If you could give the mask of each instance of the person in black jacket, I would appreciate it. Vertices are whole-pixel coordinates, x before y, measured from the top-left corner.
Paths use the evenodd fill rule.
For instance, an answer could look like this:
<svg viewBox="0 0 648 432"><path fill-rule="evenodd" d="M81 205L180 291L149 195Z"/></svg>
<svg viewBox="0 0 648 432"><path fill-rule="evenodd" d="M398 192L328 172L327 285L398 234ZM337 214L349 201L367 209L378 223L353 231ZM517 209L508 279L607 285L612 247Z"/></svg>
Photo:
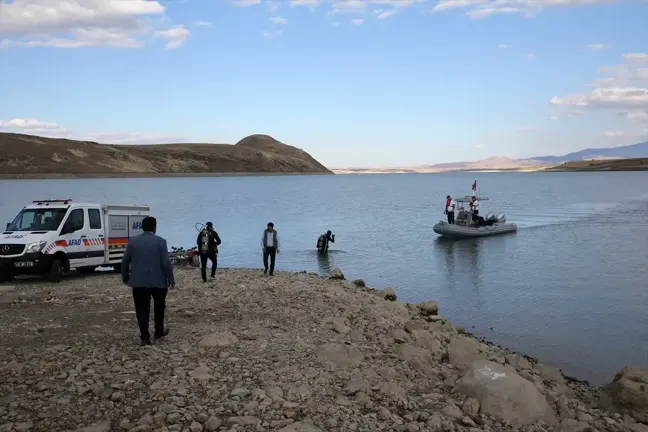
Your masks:
<svg viewBox="0 0 648 432"><path fill-rule="evenodd" d="M221 240L217 232L214 230L212 222L207 222L205 227L199 234L197 238L197 243L201 264L201 275L204 282L207 282L206 270L208 258L212 263L211 274L211 278L215 278L215 274L217 267L217 261L218 247L221 243Z"/></svg>
<svg viewBox="0 0 648 432"><path fill-rule="evenodd" d="M335 241L335 236L330 229L326 233L321 235L318 239L317 244L317 248L320 253L325 253L328 251L329 243L334 243Z"/></svg>

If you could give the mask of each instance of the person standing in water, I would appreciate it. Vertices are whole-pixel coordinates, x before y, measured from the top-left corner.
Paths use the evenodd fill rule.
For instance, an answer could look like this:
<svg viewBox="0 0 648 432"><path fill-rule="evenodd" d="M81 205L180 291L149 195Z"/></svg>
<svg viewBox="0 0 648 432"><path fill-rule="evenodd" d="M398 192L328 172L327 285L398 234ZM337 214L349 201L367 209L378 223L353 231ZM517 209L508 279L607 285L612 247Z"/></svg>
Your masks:
<svg viewBox="0 0 648 432"><path fill-rule="evenodd" d="M217 267L217 261L218 247L221 243L221 240L217 232L214 230L212 222L207 222L205 228L198 234L197 241L198 250L200 255L201 267L201 274L203 282L207 282L206 269L208 260L212 261L211 278L215 278L215 275Z"/></svg>
<svg viewBox="0 0 648 432"><path fill-rule="evenodd" d="M316 247L320 253L324 253L328 252L329 242L334 243L335 241L335 236L330 229L326 233L321 235L318 239Z"/></svg>
<svg viewBox="0 0 648 432"><path fill-rule="evenodd" d="M455 205L454 201L450 195L446 196L446 201L444 213L446 213L447 217L447 220L449 224L454 224L455 222Z"/></svg>
<svg viewBox="0 0 648 432"><path fill-rule="evenodd" d="M262 238L263 261L264 265L264 274L268 274L269 269L269 275L272 276L274 271L276 255L280 253L279 248L279 240L277 231L274 228L274 224L270 221L267 225L267 229L264 230ZM268 265L268 258L270 258L270 265Z"/></svg>

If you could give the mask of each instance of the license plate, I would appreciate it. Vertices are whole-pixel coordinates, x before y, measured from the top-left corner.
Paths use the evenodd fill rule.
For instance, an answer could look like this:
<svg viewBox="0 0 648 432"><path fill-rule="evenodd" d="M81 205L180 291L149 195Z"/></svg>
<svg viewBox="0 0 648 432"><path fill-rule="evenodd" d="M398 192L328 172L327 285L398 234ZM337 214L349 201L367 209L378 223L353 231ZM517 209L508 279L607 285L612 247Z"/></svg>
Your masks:
<svg viewBox="0 0 648 432"><path fill-rule="evenodd" d="M34 262L28 261L17 261L19 262L14 262L14 267L32 267L34 266Z"/></svg>

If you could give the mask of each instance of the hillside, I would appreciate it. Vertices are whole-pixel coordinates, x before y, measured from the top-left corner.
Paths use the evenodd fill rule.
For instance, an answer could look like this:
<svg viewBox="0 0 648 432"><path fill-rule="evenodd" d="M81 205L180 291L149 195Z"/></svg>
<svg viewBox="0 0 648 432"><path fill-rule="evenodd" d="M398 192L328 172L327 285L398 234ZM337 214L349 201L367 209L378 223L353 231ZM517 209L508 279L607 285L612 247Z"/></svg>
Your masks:
<svg viewBox="0 0 648 432"><path fill-rule="evenodd" d="M648 171L648 158L629 158L627 159L622 159L582 161L565 162L565 163L547 169L544 171Z"/></svg>
<svg viewBox="0 0 648 432"><path fill-rule="evenodd" d="M245 138L234 145L224 144L174 144L152 145L110 145L93 142L50 138L22 134L0 133L0 177L9 178L32 177L84 177L107 176L139 176L243 174L281 174L310 173L333 174L328 169L303 150L282 143L266 135L253 135Z"/></svg>
<svg viewBox="0 0 648 432"><path fill-rule="evenodd" d="M560 156L541 156L523 160L530 161L540 164L556 165L566 162L578 161L594 159L614 159L643 158L648 157L648 140L647 142L631 145L615 147L601 148L590 148Z"/></svg>

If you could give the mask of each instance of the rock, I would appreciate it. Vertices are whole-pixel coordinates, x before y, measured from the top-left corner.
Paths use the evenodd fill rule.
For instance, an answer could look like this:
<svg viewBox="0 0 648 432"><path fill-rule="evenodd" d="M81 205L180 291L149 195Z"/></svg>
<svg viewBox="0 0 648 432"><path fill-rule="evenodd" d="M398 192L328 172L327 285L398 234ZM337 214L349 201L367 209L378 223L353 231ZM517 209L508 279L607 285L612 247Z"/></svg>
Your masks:
<svg viewBox="0 0 648 432"><path fill-rule="evenodd" d="M422 325L414 321L409 321L405 323L404 327L406 332L412 334L417 334L415 333L420 332L424 331L424 329Z"/></svg>
<svg viewBox="0 0 648 432"><path fill-rule="evenodd" d="M435 301L429 300L418 304L417 306L421 312L421 314L426 316L429 315L438 315L439 307L438 308L438 303Z"/></svg>
<svg viewBox="0 0 648 432"><path fill-rule="evenodd" d="M352 345L347 345L335 343L328 343L317 347L316 352L318 359L324 364L333 368L338 367L355 366L361 364L364 358L364 357L358 348Z"/></svg>
<svg viewBox="0 0 648 432"><path fill-rule="evenodd" d="M229 331L220 331L222 332L213 333L205 336L199 341L198 345L202 347L208 347L206 348L217 347L225 347L233 345L239 342L239 340L234 334Z"/></svg>
<svg viewBox="0 0 648 432"><path fill-rule="evenodd" d="M480 404L478 400L470 397L463 402L462 407L462 411L468 416L472 418L477 418L479 412Z"/></svg>
<svg viewBox="0 0 648 432"><path fill-rule="evenodd" d="M601 401L602 405L608 409L617 410L623 414L627 414L639 422L648 423L648 371L646 370L634 367L624 367L614 378L611 383L603 387L603 393Z"/></svg>
<svg viewBox="0 0 648 432"><path fill-rule="evenodd" d="M462 418L463 416L462 410L457 407L457 406L453 404L449 404L442 409L442 414L454 420L456 420Z"/></svg>
<svg viewBox="0 0 648 432"><path fill-rule="evenodd" d="M342 283L342 287L347 290L352 290L357 288L357 287L353 282L349 281L345 281Z"/></svg>
<svg viewBox="0 0 648 432"><path fill-rule="evenodd" d="M322 432L321 429L317 428L313 425L306 423L296 422L282 428L277 432Z"/></svg>
<svg viewBox="0 0 648 432"><path fill-rule="evenodd" d="M362 279L357 279L353 281L354 284L359 287L366 287L365 281Z"/></svg>
<svg viewBox="0 0 648 432"><path fill-rule="evenodd" d="M191 432L202 432L203 430L203 426L199 423L195 421L193 422L192 422L189 428Z"/></svg>
<svg viewBox="0 0 648 432"><path fill-rule="evenodd" d="M344 280L345 278L344 274L343 273L340 268L336 267L330 274L330 278L333 279L340 280Z"/></svg>
<svg viewBox="0 0 648 432"><path fill-rule="evenodd" d="M480 413L488 415L499 421L503 421L515 426L530 425L542 420L548 424L555 424L555 415L546 400L533 383L524 379L508 368L499 364L485 360L476 360L471 365L466 373L457 383L457 390L462 393L479 401L480 405Z"/></svg>
<svg viewBox="0 0 648 432"><path fill-rule="evenodd" d="M247 396L251 393L248 389L242 388L235 388L230 392L230 396L243 398Z"/></svg>
<svg viewBox="0 0 648 432"><path fill-rule="evenodd" d="M391 301L395 301L397 298L396 292L394 288L387 288L383 290L384 296L385 299Z"/></svg>
<svg viewBox="0 0 648 432"><path fill-rule="evenodd" d="M408 343L404 343L396 346L395 348L395 352L399 359L403 361L407 361L410 366L416 370L422 370L433 365L433 360L432 355L427 350Z"/></svg>
<svg viewBox="0 0 648 432"><path fill-rule="evenodd" d="M227 423L230 425L253 426L257 424L260 420L256 417L252 416L234 416L236 417L232 417L228 418Z"/></svg>
<svg viewBox="0 0 648 432"><path fill-rule="evenodd" d="M390 332L389 336L394 340L394 342L401 344L407 342L409 339L408 334L404 331L400 329L395 329Z"/></svg>
<svg viewBox="0 0 648 432"><path fill-rule="evenodd" d="M193 378L204 383L208 382L212 377L210 368L206 366L199 366L190 372L189 375Z"/></svg>
<svg viewBox="0 0 648 432"><path fill-rule="evenodd" d="M525 358L517 354L512 353L506 355L505 358L506 362L518 370L525 370L532 369L532 364Z"/></svg>
<svg viewBox="0 0 648 432"><path fill-rule="evenodd" d="M115 391L117 392L112 393L111 398L112 401L117 402L124 400L125 396L125 394L124 393L120 391Z"/></svg>
<svg viewBox="0 0 648 432"><path fill-rule="evenodd" d="M208 420L205 425L205 430L209 432L217 431L220 426L222 423L220 419L214 416L213 416L208 419Z"/></svg>
<svg viewBox="0 0 648 432"><path fill-rule="evenodd" d="M586 423L580 422L576 420L572 419L566 419L557 424L556 424L553 430L555 432L590 432L594 430Z"/></svg>
<svg viewBox="0 0 648 432"><path fill-rule="evenodd" d="M108 432L112 431L110 421L107 420L105 421L88 426L77 429L77 431L75 432Z"/></svg>
<svg viewBox="0 0 648 432"><path fill-rule="evenodd" d="M347 334L350 330L346 325L346 321L344 317L337 317L333 319L332 328L337 332L341 334Z"/></svg>
<svg viewBox="0 0 648 432"><path fill-rule="evenodd" d="M464 336L459 336L449 344L447 350L449 363L456 367L461 371L464 371L470 367L474 361L481 358L481 352L478 343L472 338Z"/></svg>
<svg viewBox="0 0 648 432"><path fill-rule="evenodd" d="M19 423L15 425L14 426L14 430L17 432L27 432L31 430L33 426L33 424L31 423Z"/></svg>
<svg viewBox="0 0 648 432"><path fill-rule="evenodd" d="M565 380L560 370L554 367L543 364L537 363L534 368L537 373L543 380L551 382L558 384L564 384Z"/></svg>

